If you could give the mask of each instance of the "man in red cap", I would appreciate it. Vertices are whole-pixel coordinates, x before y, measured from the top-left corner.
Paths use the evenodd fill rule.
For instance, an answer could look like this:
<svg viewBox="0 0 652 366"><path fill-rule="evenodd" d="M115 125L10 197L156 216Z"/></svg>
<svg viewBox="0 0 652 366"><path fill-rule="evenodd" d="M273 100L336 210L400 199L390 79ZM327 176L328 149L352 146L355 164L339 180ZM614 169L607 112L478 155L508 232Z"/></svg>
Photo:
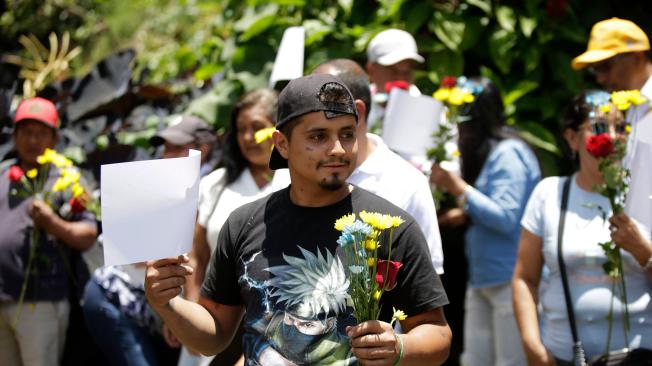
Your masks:
<svg viewBox="0 0 652 366"><path fill-rule="evenodd" d="M68 299L71 270L70 260L76 251L83 251L94 243L97 233L95 217L88 212L74 213L65 206L71 197L69 192L57 192L50 195L47 203L40 199L16 195L11 192L21 189L22 183L10 178L10 172L20 170L24 172L39 167L37 159L47 148L53 148L57 144L59 123L56 108L50 101L40 98L30 98L20 104L15 116L13 137L17 158L0 163L0 260L0 364L9 366L16 365L58 365L61 358L68 321L69 306ZM51 169L44 185L50 192L58 175L57 169ZM26 273L30 250L36 244L37 253L32 272ZM16 322L18 302L25 280L27 285L20 315ZM36 229L41 231L39 243L32 243L32 232Z"/></svg>

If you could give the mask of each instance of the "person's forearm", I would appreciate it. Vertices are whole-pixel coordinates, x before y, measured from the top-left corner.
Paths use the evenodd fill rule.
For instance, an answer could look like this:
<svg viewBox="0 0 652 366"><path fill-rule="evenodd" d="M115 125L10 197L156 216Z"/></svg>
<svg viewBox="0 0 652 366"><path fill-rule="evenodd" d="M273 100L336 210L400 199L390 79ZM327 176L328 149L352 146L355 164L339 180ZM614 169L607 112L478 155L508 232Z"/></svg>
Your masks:
<svg viewBox="0 0 652 366"><path fill-rule="evenodd" d="M97 232L95 226L85 222L72 222L66 221L54 214L52 219L43 229L60 240L64 243L72 248L83 251L91 247L96 240Z"/></svg>
<svg viewBox="0 0 652 366"><path fill-rule="evenodd" d="M422 324L410 330L407 334L400 335L403 341L404 355L400 365L404 366L417 365L439 365L446 361L449 355L452 335L450 328L447 324L442 325L438 324Z"/></svg>
<svg viewBox="0 0 652 366"><path fill-rule="evenodd" d="M162 307L153 307L165 323L177 338L190 349L195 350L205 355L212 355L216 354L228 346L230 340L224 341L225 337L218 335L218 328L214 319L207 309L195 302L189 301L177 296L169 302L168 306Z"/></svg>
<svg viewBox="0 0 652 366"><path fill-rule="evenodd" d="M515 278L512 285L514 314L516 318L524 349L526 356L529 360L537 356L542 352L545 352L540 336L540 332L536 307L537 301L535 294L536 289L526 281L520 278Z"/></svg>
<svg viewBox="0 0 652 366"><path fill-rule="evenodd" d="M200 296L201 287L203 283L204 278L206 269L206 265L197 260L193 262L191 258L191 266L196 269L189 277L184 288L184 298L193 302L197 302Z"/></svg>

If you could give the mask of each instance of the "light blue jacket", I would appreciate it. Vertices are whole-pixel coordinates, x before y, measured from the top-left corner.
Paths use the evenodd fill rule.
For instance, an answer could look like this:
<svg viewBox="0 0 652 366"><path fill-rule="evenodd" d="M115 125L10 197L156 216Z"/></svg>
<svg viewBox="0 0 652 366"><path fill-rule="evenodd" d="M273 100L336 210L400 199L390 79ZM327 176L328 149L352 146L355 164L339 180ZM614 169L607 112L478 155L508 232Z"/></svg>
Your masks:
<svg viewBox="0 0 652 366"><path fill-rule="evenodd" d="M468 187L466 193L467 200L464 209L471 219L471 225L466 233L466 253L469 264L469 280L471 288L484 288L506 283L511 280L516 259L520 234L520 221L530 195L541 177L538 161L530 148L524 142L514 139L507 139L498 143L488 157L475 183L475 187Z"/></svg>

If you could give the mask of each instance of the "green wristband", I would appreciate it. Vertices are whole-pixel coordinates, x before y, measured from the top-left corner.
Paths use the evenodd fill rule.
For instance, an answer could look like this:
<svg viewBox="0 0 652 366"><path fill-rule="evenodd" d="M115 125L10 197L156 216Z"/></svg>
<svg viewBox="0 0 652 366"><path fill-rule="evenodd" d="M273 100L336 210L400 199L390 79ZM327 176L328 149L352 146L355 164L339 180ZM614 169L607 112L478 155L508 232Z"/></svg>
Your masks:
<svg viewBox="0 0 652 366"><path fill-rule="evenodd" d="M398 339L399 343L399 354L397 358L394 362L392 366L396 366L399 365L404 355L404 348L402 338L397 333L396 338Z"/></svg>

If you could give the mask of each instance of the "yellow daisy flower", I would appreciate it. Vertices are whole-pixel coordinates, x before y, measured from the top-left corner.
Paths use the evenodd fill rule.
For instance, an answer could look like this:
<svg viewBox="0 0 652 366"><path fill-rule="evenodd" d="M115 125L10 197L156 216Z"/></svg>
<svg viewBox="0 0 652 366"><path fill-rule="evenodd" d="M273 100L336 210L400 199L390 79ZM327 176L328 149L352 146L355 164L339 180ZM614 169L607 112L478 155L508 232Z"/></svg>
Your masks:
<svg viewBox="0 0 652 366"><path fill-rule="evenodd" d="M334 226L336 230L341 231L343 231L345 227L352 225L355 221L355 214L348 214L350 215L345 215L339 219L337 219Z"/></svg>
<svg viewBox="0 0 652 366"><path fill-rule="evenodd" d="M444 102L448 99L451 93L451 89L449 88L439 88L433 95L433 97L438 100Z"/></svg>
<svg viewBox="0 0 652 366"><path fill-rule="evenodd" d="M381 245L375 240L365 240L364 242L364 246L366 250L371 251L375 250Z"/></svg>
<svg viewBox="0 0 652 366"><path fill-rule="evenodd" d="M38 174L38 170L36 168L32 168L34 169L31 169L26 172L26 176L31 179L32 179L36 178Z"/></svg>
<svg viewBox="0 0 652 366"><path fill-rule="evenodd" d="M376 262L376 258L368 258L367 261L367 265L368 267L372 267L375 266Z"/></svg>
<svg viewBox="0 0 652 366"><path fill-rule="evenodd" d="M74 198L76 198L80 196L84 193L84 188L77 182L75 182L72 187L72 193Z"/></svg>
<svg viewBox="0 0 652 366"><path fill-rule="evenodd" d="M378 290L374 292L373 296L374 300L379 301L381 297L382 293L380 290Z"/></svg>

